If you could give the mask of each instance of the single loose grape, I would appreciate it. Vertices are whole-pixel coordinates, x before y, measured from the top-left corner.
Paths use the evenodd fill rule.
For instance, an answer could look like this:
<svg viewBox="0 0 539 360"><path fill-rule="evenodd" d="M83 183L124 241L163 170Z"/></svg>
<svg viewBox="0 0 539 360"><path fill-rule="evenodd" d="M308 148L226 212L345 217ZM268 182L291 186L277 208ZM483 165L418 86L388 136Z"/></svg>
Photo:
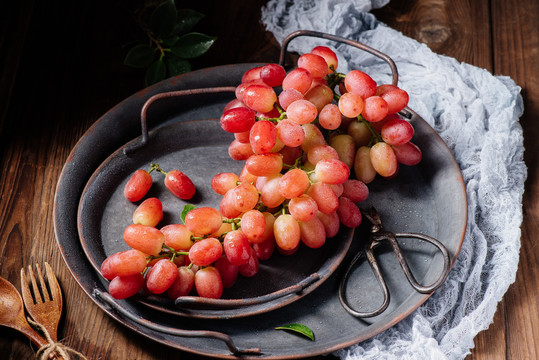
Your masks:
<svg viewBox="0 0 539 360"><path fill-rule="evenodd" d="M146 225L154 227L163 219L163 209L161 201L157 198L153 197L145 200L137 207L132 217L133 223L138 224Z"/></svg>
<svg viewBox="0 0 539 360"><path fill-rule="evenodd" d="M152 186L153 180L150 174L145 170L139 169L134 172L129 179L124 188L124 194L125 198L129 201L134 202L141 200L147 193Z"/></svg>

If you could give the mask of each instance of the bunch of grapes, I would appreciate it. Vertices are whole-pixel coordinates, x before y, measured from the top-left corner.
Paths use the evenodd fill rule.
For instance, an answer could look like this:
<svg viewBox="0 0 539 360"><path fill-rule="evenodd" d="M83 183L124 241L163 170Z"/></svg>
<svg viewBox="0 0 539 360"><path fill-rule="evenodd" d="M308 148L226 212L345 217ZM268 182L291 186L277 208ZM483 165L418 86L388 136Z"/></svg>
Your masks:
<svg viewBox="0 0 539 360"><path fill-rule="evenodd" d="M316 249L323 246L326 240L337 235L341 225L354 229L362 222L362 216L357 204L368 197L367 185L378 175L387 178L396 176L400 164L415 165L421 160L421 150L411 142L414 132L412 125L398 114L408 104L408 94L396 86L388 84L379 85L366 73L355 69L345 74L337 73L338 59L329 47L319 46L299 57L297 67L288 73L279 64L270 64L248 70L236 90L236 98L226 105L220 120L221 127L235 136L227 151L232 159L245 162L240 174L225 172L215 175L211 181L211 188L222 197L219 208L194 207L185 214L184 224L172 224L156 229L162 218L162 206L158 199L150 198L140 204L124 234L124 240L132 249L111 256L104 261L101 269L105 278L110 279L109 292L116 298L130 297L142 290L155 294L167 293L172 299L195 292L201 297L220 298L224 288L232 287L239 274L249 278L258 272L259 262L270 258L275 251L287 255L295 253L301 245ZM127 200L138 201L145 196L130 197L126 194ZM177 186L175 192L185 192L182 186Z"/></svg>

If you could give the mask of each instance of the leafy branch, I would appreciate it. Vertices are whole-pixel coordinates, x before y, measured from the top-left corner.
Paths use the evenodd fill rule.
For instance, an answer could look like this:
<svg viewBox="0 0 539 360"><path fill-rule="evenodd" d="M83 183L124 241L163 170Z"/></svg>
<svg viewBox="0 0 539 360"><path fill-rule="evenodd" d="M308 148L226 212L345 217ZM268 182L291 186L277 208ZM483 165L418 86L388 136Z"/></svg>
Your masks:
<svg viewBox="0 0 539 360"><path fill-rule="evenodd" d="M146 39L134 43L126 55L123 64L136 68L146 69L145 82L147 86L158 82L168 77L174 76L191 71L190 59L196 58L207 52L217 38L200 33L191 31L195 26L205 15L190 9L177 9L173 0L166 0L155 7L147 20L139 23L139 25L146 35Z"/></svg>

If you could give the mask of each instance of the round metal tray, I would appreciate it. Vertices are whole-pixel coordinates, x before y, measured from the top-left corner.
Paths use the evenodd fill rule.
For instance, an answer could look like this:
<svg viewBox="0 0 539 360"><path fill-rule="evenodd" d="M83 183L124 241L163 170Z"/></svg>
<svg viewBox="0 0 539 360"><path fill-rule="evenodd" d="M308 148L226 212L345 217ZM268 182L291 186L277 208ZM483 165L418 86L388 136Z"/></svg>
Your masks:
<svg viewBox="0 0 539 360"><path fill-rule="evenodd" d="M245 70L261 64L238 64L200 70L167 80L133 95L109 111L86 132L72 151L60 177L55 198L55 231L59 247L66 264L81 287L103 311L127 327L158 342L194 353L221 358L235 358L224 342L204 337L180 336L160 331L132 319L142 319L163 328L186 330L209 330L228 334L240 348L260 348L261 355L245 355L241 358L299 358L328 353L365 340L392 326L407 316L428 299L428 295L417 293L407 282L392 252L380 246L376 255L391 295L389 307L381 315L365 320L358 319L345 312L338 299L338 289L344 266L340 267L323 283L307 295L272 311L230 319L194 319L171 315L159 308L153 308L134 300L116 301L118 306L134 316L130 319L102 302L95 294L106 291L105 283L86 256L78 231L77 209L87 183L107 158L125 144L140 136L140 110L148 98L157 93L186 89L237 85ZM416 131L414 141L422 149L424 158L416 168L402 166L397 177L391 180L379 179L369 185L370 197L362 206L375 205L383 220L385 228L391 231L420 232L436 238L448 248L453 264L460 249L465 232L467 211L464 183L458 166L447 147L431 127L415 114L411 120ZM155 129L184 121L175 126L181 127L196 123L210 123L220 116L223 107L231 98L231 94L193 95L187 99L165 99L148 113L149 127ZM433 283L441 271L441 259L435 249L419 242L402 241L402 249L417 279L424 283ZM350 275L347 295L352 303L367 310L375 307L381 300L380 290L368 266L361 265ZM274 328L289 323L303 323L315 332L315 342ZM369 234L367 229L358 228L343 263L347 264L362 247L361 240ZM126 164L126 173L132 169L133 164ZM201 142L192 138L192 144ZM194 145L186 144L188 150Z"/></svg>

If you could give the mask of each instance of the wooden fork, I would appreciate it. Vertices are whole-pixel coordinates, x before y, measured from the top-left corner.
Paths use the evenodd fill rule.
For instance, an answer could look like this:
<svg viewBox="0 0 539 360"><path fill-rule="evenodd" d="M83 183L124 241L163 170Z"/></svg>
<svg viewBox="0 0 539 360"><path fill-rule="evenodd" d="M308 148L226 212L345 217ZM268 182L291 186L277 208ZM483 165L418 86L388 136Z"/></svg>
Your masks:
<svg viewBox="0 0 539 360"><path fill-rule="evenodd" d="M49 264L46 262L44 263L47 280L46 282L43 276L39 264L36 264L37 276L37 281L31 266L28 266L28 270L29 280L27 278L23 267L21 270L21 292L26 309L35 322L42 324L50 335L53 341L57 342L57 334L58 326L62 313L63 306L62 293L56 277Z"/></svg>

